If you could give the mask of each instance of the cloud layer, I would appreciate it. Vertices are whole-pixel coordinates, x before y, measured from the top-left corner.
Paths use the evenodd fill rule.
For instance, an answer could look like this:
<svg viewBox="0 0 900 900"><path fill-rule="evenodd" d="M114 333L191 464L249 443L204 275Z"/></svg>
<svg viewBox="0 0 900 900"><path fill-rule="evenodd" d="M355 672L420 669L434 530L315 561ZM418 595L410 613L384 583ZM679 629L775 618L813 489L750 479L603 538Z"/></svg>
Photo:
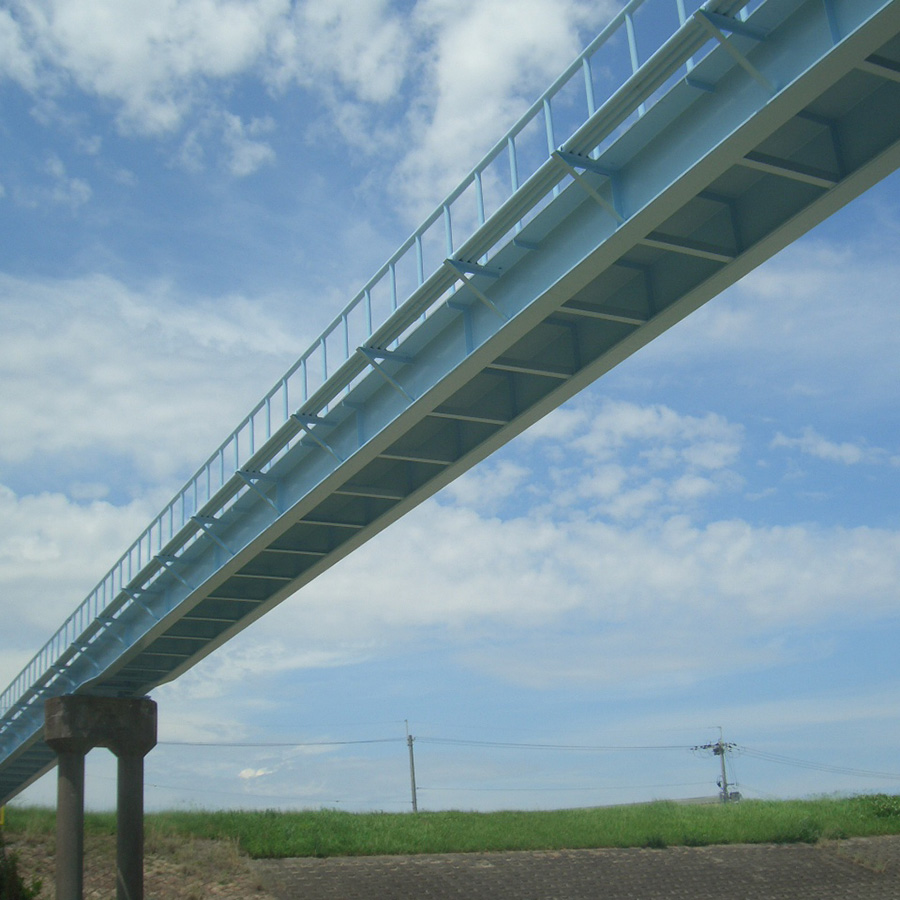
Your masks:
<svg viewBox="0 0 900 900"><path fill-rule="evenodd" d="M409 211L417 218L450 189L472 163L579 51L586 37L610 16L614 4L543 0L448 3L443 0L419 0L407 7L383 0L366 0L343 6L318 0L191 0L114 3L103 0L15 0L0 16L0 73L37 98L47 120L69 120L75 92L98 100L112 110L120 134L143 138L175 137L181 144L180 159L187 165L200 165L207 145L218 143L234 176L246 176L275 160L267 120L245 114L233 94L237 79L249 77L274 98L302 88L315 96L312 134L335 133L355 152L378 156L389 153Z"/></svg>
<svg viewBox="0 0 900 900"><path fill-rule="evenodd" d="M129 470L159 483L198 466L263 392L263 385L274 383L310 338L284 328L278 302L232 297L194 300L191 304L165 284L141 294L104 275L63 281L27 281L0 274L0 305L5 325L0 335L0 376L5 384L7 401L0 408L0 462L18 466L35 457L127 457Z"/></svg>

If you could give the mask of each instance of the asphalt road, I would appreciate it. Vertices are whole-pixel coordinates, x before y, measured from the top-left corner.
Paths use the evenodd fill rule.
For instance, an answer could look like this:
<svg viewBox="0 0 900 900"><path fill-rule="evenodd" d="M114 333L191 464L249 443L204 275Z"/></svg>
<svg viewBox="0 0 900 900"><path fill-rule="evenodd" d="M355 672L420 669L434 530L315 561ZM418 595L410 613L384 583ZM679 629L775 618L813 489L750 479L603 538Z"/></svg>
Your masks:
<svg viewBox="0 0 900 900"><path fill-rule="evenodd" d="M832 841L813 845L746 845L659 849L619 849L351 858L270 860L253 863L258 877L278 900L409 900L413 898L464 898L479 900L699 900L900 900L900 836Z"/></svg>

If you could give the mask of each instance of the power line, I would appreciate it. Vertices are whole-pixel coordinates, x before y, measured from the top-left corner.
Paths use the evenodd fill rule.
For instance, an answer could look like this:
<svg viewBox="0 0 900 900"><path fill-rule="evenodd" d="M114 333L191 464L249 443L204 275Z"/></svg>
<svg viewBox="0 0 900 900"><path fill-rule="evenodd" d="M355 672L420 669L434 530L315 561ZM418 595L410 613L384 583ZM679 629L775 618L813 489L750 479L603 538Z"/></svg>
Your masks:
<svg viewBox="0 0 900 900"><path fill-rule="evenodd" d="M554 750L580 752L616 752L689 750L693 748L685 745L606 746L566 744L503 742L416 736L414 741L432 744L530 750ZM159 741L157 746L182 746L240 748L283 748L354 745L389 743L408 743L408 737L337 741L243 742L208 741Z"/></svg>
<svg viewBox="0 0 900 900"><path fill-rule="evenodd" d="M587 787L571 787L511 788L445 787L425 787L419 786L419 791L448 792L487 792L494 793L517 792L537 793L546 792L590 792L646 789L651 788L691 787L704 786L708 782L675 783L630 785L611 785L599 787L595 786Z"/></svg>
<svg viewBox="0 0 900 900"><path fill-rule="evenodd" d="M417 742L448 745L482 747L506 749L541 750L552 750L586 752L621 752L675 750L684 751L692 748L686 745L611 746L539 743L500 742L432 737L416 737Z"/></svg>
<svg viewBox="0 0 900 900"><path fill-rule="evenodd" d="M764 791L758 788L752 786L748 786L745 782L741 782L742 793L750 791L749 792L764 799L772 801L778 801L782 799L779 795Z"/></svg>
<svg viewBox="0 0 900 900"><path fill-rule="evenodd" d="M744 754L751 758L776 764L856 777L900 780L900 773L876 771L804 760L730 743L718 742L700 746L678 745L591 745L552 743L491 741L424 736L414 738L417 742L435 745L510 750L601 753L702 750L711 751L723 757L728 753L733 755ZM238 742L216 741L159 741L158 746L252 749L286 749L408 743L409 737L395 737L348 740L298 741L252 741Z"/></svg>
<svg viewBox="0 0 900 900"><path fill-rule="evenodd" d="M376 744L405 742L404 738L384 738L378 739L333 741L295 742L231 742L211 741L207 742L199 741L158 741L156 746L185 746L208 747L237 748L287 748Z"/></svg>
<svg viewBox="0 0 900 900"><path fill-rule="evenodd" d="M836 766L793 758L741 746L737 749L745 755L767 762L818 771L862 777L878 778L894 780L900 780L900 774L874 771L848 767Z"/></svg>

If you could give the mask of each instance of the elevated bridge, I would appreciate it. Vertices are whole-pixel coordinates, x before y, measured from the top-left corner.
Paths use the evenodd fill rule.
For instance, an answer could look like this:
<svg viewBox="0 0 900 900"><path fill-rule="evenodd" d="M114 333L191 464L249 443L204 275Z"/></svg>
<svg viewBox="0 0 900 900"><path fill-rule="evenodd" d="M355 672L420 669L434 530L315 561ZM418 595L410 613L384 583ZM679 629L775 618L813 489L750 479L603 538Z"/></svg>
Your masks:
<svg viewBox="0 0 900 900"><path fill-rule="evenodd" d="M185 485L0 697L0 804L53 766L56 757L43 739L45 699L66 694L138 698L183 672L391 523L886 175L900 162L900 0L632 0L403 245Z"/></svg>

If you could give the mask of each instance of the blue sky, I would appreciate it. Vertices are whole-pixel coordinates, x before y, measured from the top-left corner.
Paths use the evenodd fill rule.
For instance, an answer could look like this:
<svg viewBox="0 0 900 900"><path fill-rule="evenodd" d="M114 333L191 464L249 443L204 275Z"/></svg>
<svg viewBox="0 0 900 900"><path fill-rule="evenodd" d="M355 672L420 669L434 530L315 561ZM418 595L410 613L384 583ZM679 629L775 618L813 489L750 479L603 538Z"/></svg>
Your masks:
<svg viewBox="0 0 900 900"><path fill-rule="evenodd" d="M406 720L415 742L420 808L557 807L708 795L716 792L717 760L689 749L723 736L745 748L729 761L743 794L764 797L900 789L900 681L895 660L900 628L900 364L898 360L900 179L894 175L649 346L264 618L175 683L158 689L161 745L147 758L147 806L332 806L396 810L409 808ZM353 2L9 0L0 11L0 683L8 683L208 454L420 221L609 18L614 4L565 0L357 0ZM89 760L88 804L112 806L115 781L109 754L97 750ZM56 786L51 775L22 794L22 801L52 802Z"/></svg>

